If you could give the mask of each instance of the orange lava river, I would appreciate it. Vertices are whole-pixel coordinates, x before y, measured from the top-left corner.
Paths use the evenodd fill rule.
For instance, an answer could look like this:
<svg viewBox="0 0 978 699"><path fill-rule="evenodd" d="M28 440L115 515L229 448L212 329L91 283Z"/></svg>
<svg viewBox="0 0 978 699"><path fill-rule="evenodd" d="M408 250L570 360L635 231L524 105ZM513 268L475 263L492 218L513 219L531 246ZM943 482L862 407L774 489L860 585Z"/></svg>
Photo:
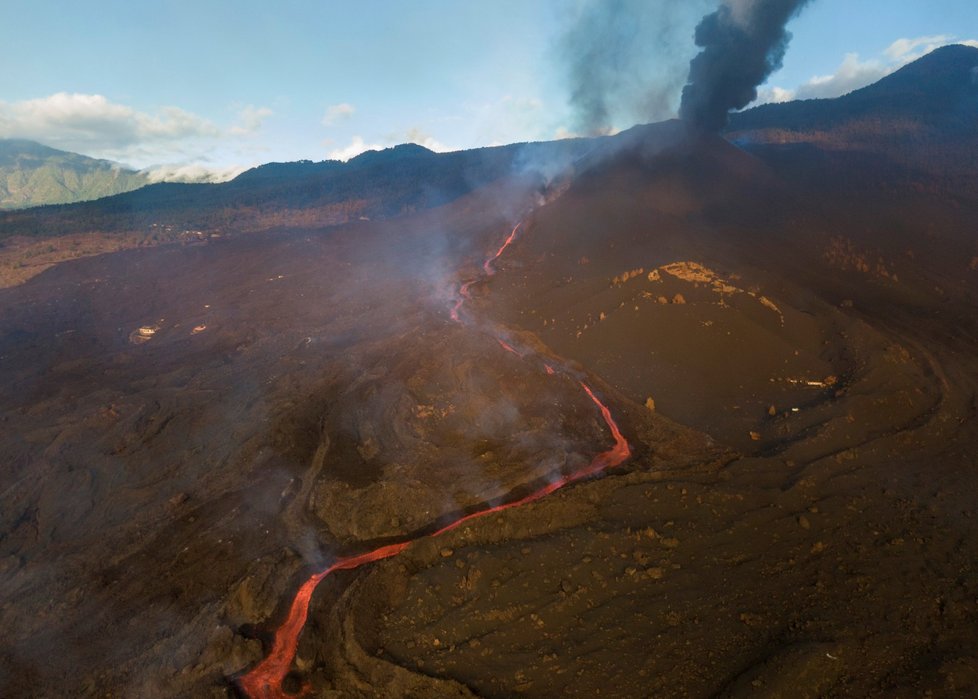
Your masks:
<svg viewBox="0 0 978 699"><path fill-rule="evenodd" d="M580 386L597 407L615 442L611 448L595 456L588 465L552 481L523 497L462 516L430 534L381 547L361 554L338 559L326 568L312 575L299 587L285 620L276 631L270 652L260 663L237 679L238 688L251 699L285 699L295 696L284 691L282 685L295 657L300 636L306 622L312 595L321 581L336 571L356 569L366 564L398 555L417 541L438 537L476 519L537 501L567 485L620 465L630 457L632 451L608 409L586 382L580 381ZM515 239L520 224L517 224L495 255L486 260L482 267L487 277L496 273L492 265ZM450 312L452 319L459 323L459 309L469 296L468 290L475 280L462 283L459 289L459 297ZM497 336L497 341L506 351L522 356L516 349ZM545 367L550 376L557 372L548 363Z"/></svg>

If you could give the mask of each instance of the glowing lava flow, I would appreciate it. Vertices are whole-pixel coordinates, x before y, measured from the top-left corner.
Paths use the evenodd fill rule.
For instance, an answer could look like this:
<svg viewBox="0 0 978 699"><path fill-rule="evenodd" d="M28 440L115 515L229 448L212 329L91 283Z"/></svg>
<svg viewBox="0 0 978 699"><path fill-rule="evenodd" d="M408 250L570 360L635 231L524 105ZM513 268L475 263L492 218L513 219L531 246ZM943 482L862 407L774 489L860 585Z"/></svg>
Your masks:
<svg viewBox="0 0 978 699"><path fill-rule="evenodd" d="M461 322L459 314L459 311L465 300L471 298L469 289L475 282L475 280L471 280L461 284L459 291L459 297L450 312L451 319L456 322Z"/></svg>
<svg viewBox="0 0 978 699"><path fill-rule="evenodd" d="M492 265L503 253L514 240L518 230L522 224L522 221L515 225L510 234L495 254L484 262L483 269L488 276L491 276L495 274L495 270Z"/></svg>
<svg viewBox="0 0 978 699"><path fill-rule="evenodd" d="M521 498L465 515L426 536L381 547L366 553L341 559L307 579L298 590L285 621L276 631L271 652L260 664L238 679L238 685L245 694L253 699L288 699L291 695L286 694L282 688L282 682L288 673L297 649L299 637L307 619L309 606L313 592L321 581L335 571L356 569L368 563L396 556L418 540L437 537L473 520L539 500L567 485L622 464L631 454L630 448L611 415L610 411L597 397L587 383L579 383L598 408L615 441L613 448L597 455L588 465L568 475L564 475Z"/></svg>
<svg viewBox="0 0 978 699"><path fill-rule="evenodd" d="M408 541L382 547L360 555L340 559L322 571L313 575L304 582L297 592L286 619L275 633L272 649L268 656L248 673L238 679L239 686L246 696L256 699L288 697L281 686L297 651L299 637L307 619L309 606L313 592L321 581L335 571L356 569L364 564L398 555L412 542Z"/></svg>
<svg viewBox="0 0 978 699"><path fill-rule="evenodd" d="M356 569L366 564L398 555L418 540L440 536L473 520L539 500L567 485L620 465L630 457L632 451L609 411L587 384L581 381L580 385L599 409L615 443L612 448L599 454L586 466L552 481L523 497L462 516L432 533L398 543L390 544L362 554L339 559L323 570L312 575L298 589L285 620L275 633L272 648L267 657L250 671L237 679L237 684L244 694L252 699L287 699L293 695L286 694L281 685L289 671L296 653L300 636L306 622L312 595L321 581L336 571ZM513 241L520 226L519 222L495 255L484 262L483 268L488 276L495 274L491 265ZM460 297L451 310L451 318L460 323L459 310L465 299L470 298L469 289L475 280L463 283L459 290ZM498 343L506 350L522 357L523 355L497 336ZM548 375L555 375L553 367L545 363Z"/></svg>
<svg viewBox="0 0 978 699"><path fill-rule="evenodd" d="M492 265L503 253L515 239L518 231L522 224L521 220L514 227L509 235L494 255L486 259L483 265L483 269L487 277L491 277L495 274L495 270ZM470 289L472 285L476 283L477 279L472 279L461 284L459 288L459 296L450 311L450 316L453 321L461 323L459 311L466 300L471 298ZM515 350L510 349L508 350L518 354Z"/></svg>
<svg viewBox="0 0 978 699"><path fill-rule="evenodd" d="M463 516L431 534L430 537L435 537L455 529L466 522L488 515L524 505L540 499L569 484L591 476L621 464L631 456L631 449L612 417L609 410L596 396L587 384L580 382L581 386L598 407L615 440L615 445L610 449L597 455L588 465L568 475L564 475L522 498L495 506Z"/></svg>
<svg viewBox="0 0 978 699"><path fill-rule="evenodd" d="M507 351L520 357L524 356L520 352L505 341L501 339L497 338L497 341L502 348Z"/></svg>

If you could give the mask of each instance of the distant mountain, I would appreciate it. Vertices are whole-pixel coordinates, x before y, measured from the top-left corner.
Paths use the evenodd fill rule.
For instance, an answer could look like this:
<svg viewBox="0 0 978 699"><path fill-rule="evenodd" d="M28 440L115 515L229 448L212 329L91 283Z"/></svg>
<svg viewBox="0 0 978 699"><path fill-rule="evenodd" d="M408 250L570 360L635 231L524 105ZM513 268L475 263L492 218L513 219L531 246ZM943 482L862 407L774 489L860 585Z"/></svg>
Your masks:
<svg viewBox="0 0 978 699"><path fill-rule="evenodd" d="M28 211L9 212L0 217L0 239L12 235L36 235L53 236L79 232L148 232L158 237L161 231L206 231L224 233L246 232L277 227L324 227L354 220L388 218L445 204L495 180L515 174L532 172L544 177L596 147L589 139L571 139L562 141L519 144L438 154L415 144L405 144L378 151L368 151L344 163L340 161L271 163L248 170L229 182L213 184L158 183L101 200Z"/></svg>
<svg viewBox="0 0 978 699"><path fill-rule="evenodd" d="M96 159L48 147L33 141L18 139L0 139L0 209L12 209L51 204L62 204L90 200L134 190L147 184L148 178L142 173L127 169L109 161Z"/></svg>
<svg viewBox="0 0 978 699"><path fill-rule="evenodd" d="M858 151L880 154L897 163L942 175L963 176L970 187L978 187L978 78L978 48L961 45L950 45L938 49L871 85L834 99L816 99L764 105L733 115L727 131L728 138L749 149L759 146L807 144L825 151Z"/></svg>
<svg viewBox="0 0 978 699"><path fill-rule="evenodd" d="M579 176L615 158L638 154L666 136L680 142L686 135L680 121L667 125L639 126L611 137L517 144L438 154L413 143L365 153L348 161L270 163L248 170L229 182L214 184L162 182L94 201L0 213L0 241L19 236L35 239L28 253L17 253L10 279L19 280L77 248L64 244L57 254L45 252L57 236L101 235L99 250L177 242L191 242L283 228L317 230L350 222L376 221L442 206L491 183L520 175L544 183L572 166ZM956 206L959 198L978 200L978 49L957 45L938 49L876 83L838 98L765 105L733 115L724 138L761 159L776 177L803 192L819 192L827 201L859 200L863 210L868 197L874 197L879 211L895 211L907 202L906 192L940 192L943 208ZM102 161L94 161L33 144L5 142L2 147L19 153L0 157L0 168L13 159L20 163L58 161L64 173L83 161L121 190L139 185L126 179L137 175ZM81 198L105 193L63 185L81 179L77 175L48 176ZM13 205L29 205L23 194Z"/></svg>

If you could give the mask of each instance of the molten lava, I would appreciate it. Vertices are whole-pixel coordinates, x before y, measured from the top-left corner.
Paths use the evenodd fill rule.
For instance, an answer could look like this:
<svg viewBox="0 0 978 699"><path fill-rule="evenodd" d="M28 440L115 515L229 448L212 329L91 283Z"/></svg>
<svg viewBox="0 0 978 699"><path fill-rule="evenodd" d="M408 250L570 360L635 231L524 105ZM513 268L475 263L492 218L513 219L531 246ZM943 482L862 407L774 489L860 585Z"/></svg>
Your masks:
<svg viewBox="0 0 978 699"><path fill-rule="evenodd" d="M629 458L631 450L608 409L585 382L579 382L583 389L597 406L615 441L613 448L597 455L588 465L548 483L524 497L462 516L425 537L387 545L366 553L341 559L307 579L298 590L285 621L276 632L271 652L262 662L238 680L240 689L251 699L285 699L290 696L282 690L282 682L288 673L297 649L299 637L306 621L312 594L322 580L337 570L353 570L365 564L395 556L420 539L437 537L473 520L539 500L569 484L617 466Z"/></svg>
<svg viewBox="0 0 978 699"><path fill-rule="evenodd" d="M272 649L266 658L248 673L239 678L238 683L242 691L252 699L287 697L281 686L296 653L299 637L307 619L309 606L313 592L321 581L335 571L356 569L365 564L397 555L412 542L408 541L382 547L360 555L340 559L325 569L307 579L298 590L285 620L275 633Z"/></svg>
<svg viewBox="0 0 978 699"><path fill-rule="evenodd" d="M483 264L484 276L489 278L495 274L495 270L492 264L498 259L514 240L523 221L519 221L514 227L509 235L494 255L486 259ZM461 284L458 291L458 297L450 311L450 317L454 322L461 323L460 310L466 300L471 298L470 288L478 280L472 279ZM515 353L515 350L509 349Z"/></svg>
<svg viewBox="0 0 978 699"><path fill-rule="evenodd" d="M311 598L319 583L335 571L356 569L368 563L396 556L418 540L440 536L470 521L539 500L567 485L620 465L630 457L631 450L610 412L587 384L581 381L582 388L599 409L615 443L610 449L597 455L589 464L567 475L562 475L523 497L462 516L429 534L401 542L387 545L362 554L339 559L323 570L312 575L298 589L285 620L275 633L272 647L267 657L250 671L238 678L237 683L244 694L253 699L285 699L290 696L282 690L282 683L289 671L297 650L299 638L306 622ZM518 223L494 256L485 261L483 268L487 276L495 274L492 265L513 241L521 224ZM471 280L460 285L459 297L451 311L453 321L460 322L459 309L469 296L469 288L476 280ZM522 357L521 353L497 336L496 340L507 351ZM551 365L544 364L549 376L556 373Z"/></svg>
<svg viewBox="0 0 978 699"><path fill-rule="evenodd" d="M481 517L524 505L540 499L569 484L583 479L619 465L630 457L631 449L611 415L609 410L596 396L587 384L579 382L583 389L599 408L605 421L615 440L615 445L610 449L597 455L588 465L548 483L537 490L519 499L498 505L463 516L431 534L432 538L453 530L465 523Z"/></svg>
<svg viewBox="0 0 978 699"><path fill-rule="evenodd" d="M517 233L522 223L522 221L515 225L510 234L503 243L495 254L484 262L483 268L487 276L491 276L495 274L495 270L493 264L503 253L515 239Z"/></svg>
<svg viewBox="0 0 978 699"><path fill-rule="evenodd" d="M519 351L505 341L497 337L497 341L502 348L507 351L520 357L524 356Z"/></svg>
<svg viewBox="0 0 978 699"><path fill-rule="evenodd" d="M460 309L466 299L472 298L468 289L475 283L475 279L462 283L459 289L459 297L450 312L451 319L456 322L461 322L459 314Z"/></svg>

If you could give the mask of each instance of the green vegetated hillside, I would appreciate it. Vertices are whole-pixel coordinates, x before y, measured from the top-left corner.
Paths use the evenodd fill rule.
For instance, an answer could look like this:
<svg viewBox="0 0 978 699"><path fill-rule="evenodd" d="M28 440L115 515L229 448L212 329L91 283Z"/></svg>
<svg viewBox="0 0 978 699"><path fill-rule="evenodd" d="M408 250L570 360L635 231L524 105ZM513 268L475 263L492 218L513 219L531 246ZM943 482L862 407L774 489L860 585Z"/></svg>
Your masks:
<svg viewBox="0 0 978 699"><path fill-rule="evenodd" d="M120 166L111 162L51 148L29 140L1 139L0 144L0 209L22 208L50 204L61 204L90 200L134 190L148 183L147 175Z"/></svg>

